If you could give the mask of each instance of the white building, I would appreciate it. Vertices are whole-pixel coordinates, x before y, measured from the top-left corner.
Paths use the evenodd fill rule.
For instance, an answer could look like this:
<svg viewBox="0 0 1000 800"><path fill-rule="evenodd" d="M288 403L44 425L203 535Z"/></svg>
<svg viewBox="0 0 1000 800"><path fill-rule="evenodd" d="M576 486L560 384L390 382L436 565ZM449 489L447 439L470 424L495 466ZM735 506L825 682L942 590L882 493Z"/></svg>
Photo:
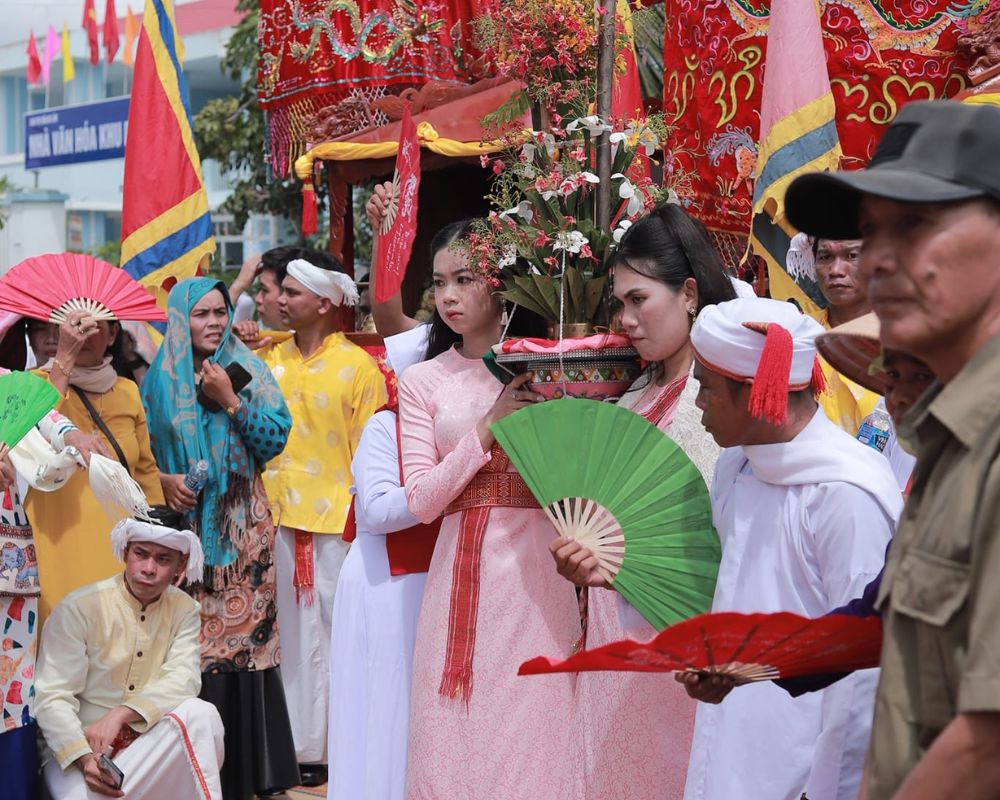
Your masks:
<svg viewBox="0 0 1000 800"><path fill-rule="evenodd" d="M43 167L32 171L25 168L25 114L50 108L84 105L130 94L132 70L123 64L126 1L118 0L120 49L111 65L107 64L102 44L99 64L91 66L86 36L80 24L83 0L2 0L18 21L0 29L0 176L6 177L15 189L0 199L0 212L8 221L0 232L0 273L27 256L65 249L95 251L107 243L116 244L120 238L124 158ZM184 65L193 115L211 99L237 93L239 87L219 70L226 43L240 17L234 10L235 0L176 0L176 21L186 51ZM232 219L213 212L219 250L216 263L238 267L244 257L276 245L276 222L267 216L251 220L244 231L233 231ZM61 34L64 21L68 25L76 76L69 84L63 84L61 54L52 62L49 85L28 85L26 78L28 25L32 26L41 56L49 24ZM211 210L215 212L230 190L215 161L204 161L202 166ZM141 22L143 0L131 0L132 10ZM99 34L104 14L104 2L99 0L97 7Z"/></svg>

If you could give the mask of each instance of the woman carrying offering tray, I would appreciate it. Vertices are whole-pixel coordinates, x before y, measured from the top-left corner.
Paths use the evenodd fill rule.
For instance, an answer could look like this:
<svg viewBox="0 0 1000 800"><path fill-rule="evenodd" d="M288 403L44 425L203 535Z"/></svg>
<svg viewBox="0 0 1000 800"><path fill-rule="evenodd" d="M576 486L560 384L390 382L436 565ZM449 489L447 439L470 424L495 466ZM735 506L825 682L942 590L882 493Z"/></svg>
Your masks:
<svg viewBox="0 0 1000 800"><path fill-rule="evenodd" d="M700 423L701 415L694 403L700 384L690 375L694 360L688 333L700 308L736 297L734 286L704 229L677 205L667 203L643 217L627 230L613 258L613 292L620 305L619 323L649 367L617 403L646 418L675 441L696 466L709 486L720 449ZM586 780L586 797L644 800L653 796L670 800L682 798L694 725L695 706L669 675L617 672L587 672L578 676L577 692ZM560 574L588 587L587 650L621 639L647 640L658 632L597 574L593 555L572 539L561 537L551 544Z"/></svg>
<svg viewBox="0 0 1000 800"><path fill-rule="evenodd" d="M576 800L583 795L573 760L544 756L575 736L573 677L559 676L528 682L516 677L518 663L539 652L570 653L581 637L576 591L552 570L547 549L552 530L541 509L490 433L490 424L542 398L524 388L524 375L505 388L488 370L481 358L501 336L502 303L484 279L474 275L461 243L471 226L459 222L443 229L432 244L435 311L431 326L427 361L409 367L400 384L401 437L404 481L409 509L421 523L444 517L428 575L417 633L412 688L407 797L464 800L498 796L510 800ZM531 316L520 309L513 322L524 322Z"/></svg>

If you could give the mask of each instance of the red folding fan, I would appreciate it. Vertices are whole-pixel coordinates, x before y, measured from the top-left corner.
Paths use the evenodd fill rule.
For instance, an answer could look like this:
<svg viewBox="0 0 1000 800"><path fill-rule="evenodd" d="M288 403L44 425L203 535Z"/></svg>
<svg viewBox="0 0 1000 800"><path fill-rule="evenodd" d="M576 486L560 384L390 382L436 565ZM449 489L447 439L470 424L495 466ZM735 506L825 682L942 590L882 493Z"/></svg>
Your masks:
<svg viewBox="0 0 1000 800"><path fill-rule="evenodd" d="M19 263L0 278L0 309L59 324L63 323L71 312L82 311L97 319L109 320L166 321L166 316L157 305L152 294L123 270L89 255L66 252L33 257Z"/></svg>
<svg viewBox="0 0 1000 800"><path fill-rule="evenodd" d="M524 662L519 669L519 675L608 670L657 672L691 671L729 674L739 683L852 671L879 666L882 638L881 618L876 617L861 618L845 615L833 615L812 619L786 612L749 614L723 612L698 616L668 627L648 642L620 640L598 648L578 653L563 661L540 657Z"/></svg>

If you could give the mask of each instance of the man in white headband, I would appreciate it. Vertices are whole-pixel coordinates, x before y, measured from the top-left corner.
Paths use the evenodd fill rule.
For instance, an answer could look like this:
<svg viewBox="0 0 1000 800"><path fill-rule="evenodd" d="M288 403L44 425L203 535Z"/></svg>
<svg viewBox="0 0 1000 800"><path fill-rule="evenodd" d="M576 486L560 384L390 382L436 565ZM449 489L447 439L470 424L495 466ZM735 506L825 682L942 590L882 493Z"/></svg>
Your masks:
<svg viewBox="0 0 1000 800"><path fill-rule="evenodd" d="M256 352L270 367L291 412L293 426L284 452L268 464L263 479L279 529L276 548L278 622L282 639L282 677L300 770L305 785L318 785L326 781L330 630L337 579L349 546L340 540L351 499L351 461L365 423L386 400L385 380L374 359L340 333L342 323L353 318L344 307L358 302L358 288L332 255L315 251L288 262L278 306L284 325L295 332L292 338L262 347Z"/></svg>
<svg viewBox="0 0 1000 800"><path fill-rule="evenodd" d="M824 329L790 304L766 299L739 299L704 308L692 328L691 341L696 355L695 377L702 383L697 401L705 427L725 450L718 461L711 491L715 525L724 547L712 611L767 612L788 611L815 618L857 597L882 566L884 552L903 502L887 460L834 425L818 408L814 394L823 387L813 339ZM685 794L686 800L719 800L749 796L782 800L856 800L871 721L876 674L870 670L855 674L814 695L796 700L770 682L745 687L717 705L699 703ZM718 679L679 675L694 698L718 703Z"/></svg>
<svg viewBox="0 0 1000 800"><path fill-rule="evenodd" d="M46 743L44 778L51 797L63 800L88 800L96 796L148 798L152 800L222 800L219 768L223 759L223 726L215 706L200 700L200 605L173 584L201 578L203 561L200 541L191 531L179 529L180 517L167 509L156 509L163 524L127 519L116 525L111 535L114 554L124 562L124 572L74 591L54 608L43 629L37 666L35 713Z"/></svg>

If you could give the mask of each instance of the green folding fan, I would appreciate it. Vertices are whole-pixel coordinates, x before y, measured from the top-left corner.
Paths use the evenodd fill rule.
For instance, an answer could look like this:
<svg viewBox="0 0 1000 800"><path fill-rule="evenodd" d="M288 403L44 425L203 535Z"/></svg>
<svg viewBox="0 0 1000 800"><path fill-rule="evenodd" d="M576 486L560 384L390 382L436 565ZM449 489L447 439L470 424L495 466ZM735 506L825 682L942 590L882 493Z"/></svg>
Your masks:
<svg viewBox="0 0 1000 800"><path fill-rule="evenodd" d="M600 572L657 630L710 610L722 550L713 526L709 493L700 472L682 450L658 428L626 408L591 400L567 398L541 403L516 412L491 426L493 433L560 534L576 540L591 550L598 559Z"/></svg>
<svg viewBox="0 0 1000 800"><path fill-rule="evenodd" d="M9 372L0 375L0 457L17 445L20 441L56 404L60 398L59 392L45 380L35 375L24 372Z"/></svg>

